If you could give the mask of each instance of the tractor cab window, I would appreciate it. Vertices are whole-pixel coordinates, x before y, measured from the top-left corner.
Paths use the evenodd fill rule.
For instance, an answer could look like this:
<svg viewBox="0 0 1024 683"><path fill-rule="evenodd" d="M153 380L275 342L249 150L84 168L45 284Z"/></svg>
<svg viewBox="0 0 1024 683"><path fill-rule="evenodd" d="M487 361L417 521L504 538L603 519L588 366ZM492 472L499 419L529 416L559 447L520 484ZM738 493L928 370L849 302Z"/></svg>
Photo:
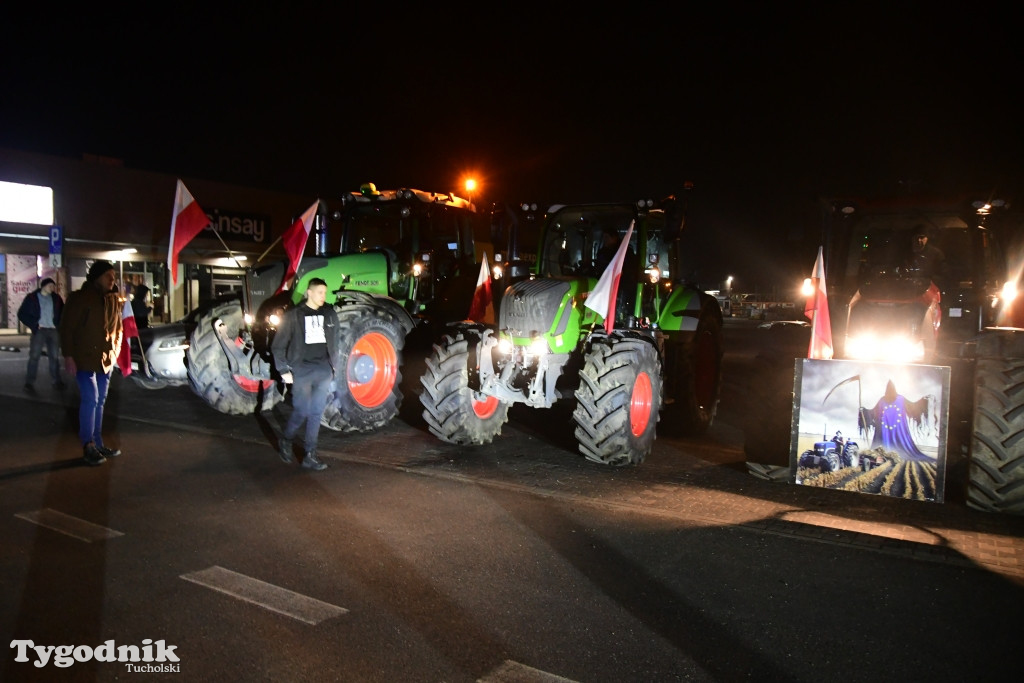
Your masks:
<svg viewBox="0 0 1024 683"><path fill-rule="evenodd" d="M633 210L623 207L588 207L585 211L573 210L564 210L557 213L550 222L544 237L541 270L542 276L570 276L583 275L598 278L610 262L620 242L634 217ZM635 229L631 240L627 260L637 255L639 232Z"/></svg>
<svg viewBox="0 0 1024 683"><path fill-rule="evenodd" d="M412 219L401 211L401 207L393 203L381 203L358 205L347 215L343 233L342 252L346 253L371 251L377 249L385 249L396 250L402 242L404 237L413 233Z"/></svg>

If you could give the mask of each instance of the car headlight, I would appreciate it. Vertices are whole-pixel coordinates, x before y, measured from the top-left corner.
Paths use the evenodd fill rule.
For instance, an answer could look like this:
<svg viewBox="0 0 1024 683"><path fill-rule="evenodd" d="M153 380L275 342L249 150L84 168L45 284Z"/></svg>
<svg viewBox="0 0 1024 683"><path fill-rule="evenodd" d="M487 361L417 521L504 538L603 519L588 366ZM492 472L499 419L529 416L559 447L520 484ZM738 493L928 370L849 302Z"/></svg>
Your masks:
<svg viewBox="0 0 1024 683"><path fill-rule="evenodd" d="M162 351L169 351L180 350L188 348L188 342L184 336L172 337L161 340L157 346L157 350Z"/></svg>

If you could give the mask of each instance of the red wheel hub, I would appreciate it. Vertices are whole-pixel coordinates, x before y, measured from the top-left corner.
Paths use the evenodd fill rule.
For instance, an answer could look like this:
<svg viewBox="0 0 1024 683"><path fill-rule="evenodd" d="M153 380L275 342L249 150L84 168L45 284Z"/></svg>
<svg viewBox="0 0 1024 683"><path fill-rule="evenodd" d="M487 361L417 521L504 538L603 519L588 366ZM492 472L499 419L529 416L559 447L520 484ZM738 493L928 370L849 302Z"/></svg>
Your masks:
<svg viewBox="0 0 1024 683"><path fill-rule="evenodd" d="M397 380L398 364L397 354L393 344L385 335L372 331L356 341L349 358L349 366L347 375L349 389L354 400L362 406L368 408L376 407L383 403L391 393ZM365 364L367 360L372 362L372 373L364 382L353 378L352 369L357 362Z"/></svg>
<svg viewBox="0 0 1024 683"><path fill-rule="evenodd" d="M641 372L635 380L630 400L630 409L629 414L631 431L633 435L638 437L643 434L649 424L652 410L653 398L652 383L647 373Z"/></svg>
<svg viewBox="0 0 1024 683"><path fill-rule="evenodd" d="M482 400L472 399L472 405L473 411L476 416L481 419L486 419L490 417L496 412L499 402L499 398L492 396L487 396Z"/></svg>

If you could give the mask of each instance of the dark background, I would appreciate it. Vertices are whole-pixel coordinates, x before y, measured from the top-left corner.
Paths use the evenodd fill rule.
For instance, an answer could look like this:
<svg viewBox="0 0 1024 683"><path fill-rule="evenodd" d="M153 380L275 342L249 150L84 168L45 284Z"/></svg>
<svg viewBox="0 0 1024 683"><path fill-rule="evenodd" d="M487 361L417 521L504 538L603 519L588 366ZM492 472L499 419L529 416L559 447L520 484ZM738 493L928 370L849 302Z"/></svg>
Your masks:
<svg viewBox="0 0 1024 683"><path fill-rule="evenodd" d="M891 8L865 3L802 7L734 3L684 4L670 11L625 3L611 11L593 6L445 4L412 11L397 5L344 3L336 9L259 2L213 8L184 3L109 10L5 9L2 30L0 146L77 157L85 153L120 159L130 167L317 196L327 201L370 180L380 187L410 186L435 191L460 190L462 177L471 173L483 183L475 202L628 200L679 193L690 180L688 224L698 280L710 287L732 273L739 291L796 283L809 272L820 240L820 197L909 193L998 195L1011 201L1023 181L1018 28L1001 9L981 2L949 8L923 3Z"/></svg>

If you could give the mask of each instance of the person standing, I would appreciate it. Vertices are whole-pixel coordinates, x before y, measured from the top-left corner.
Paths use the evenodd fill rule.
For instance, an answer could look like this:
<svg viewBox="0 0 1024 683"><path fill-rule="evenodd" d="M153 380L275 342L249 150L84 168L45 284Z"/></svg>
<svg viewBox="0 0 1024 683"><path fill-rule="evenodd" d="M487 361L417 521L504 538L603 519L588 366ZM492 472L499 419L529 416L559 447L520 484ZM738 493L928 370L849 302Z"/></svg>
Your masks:
<svg viewBox="0 0 1024 683"><path fill-rule="evenodd" d="M117 360L123 333L123 305L116 290L116 271L110 262L101 260L93 263L81 288L71 293L64 308L59 327L61 348L68 373L74 375L80 392L79 434L83 449L83 458L88 465L98 466L108 458L120 455L122 451L104 446L101 432L104 406L112 372Z"/></svg>
<svg viewBox="0 0 1024 683"><path fill-rule="evenodd" d="M148 287L143 284L135 285L131 306L133 315L138 329L149 328L149 318L153 307L149 305L150 291Z"/></svg>
<svg viewBox="0 0 1024 683"><path fill-rule="evenodd" d="M272 349L277 369L285 383L292 385L292 400L293 410L278 441L280 458L287 463L293 463L292 441L305 422L303 468L320 471L328 467L317 456L318 437L322 416L326 407L336 366L338 319L333 307L325 305L327 286L323 279L313 277L308 284L304 302L285 313L272 343Z"/></svg>
<svg viewBox="0 0 1024 683"><path fill-rule="evenodd" d="M19 308L17 316L22 323L31 330L28 365L25 383L25 390L33 390L40 358L44 346L47 354L50 374L53 386L60 389L64 388L60 367L58 326L60 322L64 303L62 298L55 290L55 282L50 278L44 278L38 290L26 296Z"/></svg>

